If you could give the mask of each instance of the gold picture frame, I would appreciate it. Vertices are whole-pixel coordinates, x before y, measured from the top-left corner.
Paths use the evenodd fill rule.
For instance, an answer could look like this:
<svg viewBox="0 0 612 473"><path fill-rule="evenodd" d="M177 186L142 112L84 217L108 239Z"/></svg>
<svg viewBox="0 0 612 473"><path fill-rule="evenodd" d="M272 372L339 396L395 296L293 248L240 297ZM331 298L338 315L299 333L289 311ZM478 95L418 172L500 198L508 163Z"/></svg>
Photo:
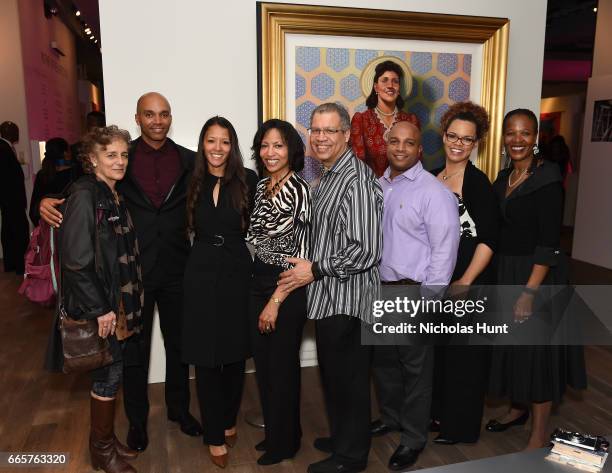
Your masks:
<svg viewBox="0 0 612 473"><path fill-rule="evenodd" d="M482 44L481 104L489 113L491 122L489 135L480 145L476 164L491 180L495 179L500 168L500 153L502 141L502 124L505 100L509 25L508 18L498 18L339 7L301 5L257 2L259 78L259 119L264 121L270 118L284 119L286 106L285 73L285 35L290 34L301 34L366 37L473 43Z"/></svg>

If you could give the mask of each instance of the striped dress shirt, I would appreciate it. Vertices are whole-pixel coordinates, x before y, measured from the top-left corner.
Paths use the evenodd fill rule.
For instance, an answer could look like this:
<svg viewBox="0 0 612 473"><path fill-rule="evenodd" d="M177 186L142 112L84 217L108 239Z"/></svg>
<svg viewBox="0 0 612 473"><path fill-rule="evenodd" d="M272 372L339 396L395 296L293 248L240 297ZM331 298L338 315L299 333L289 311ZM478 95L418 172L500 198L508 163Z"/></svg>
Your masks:
<svg viewBox="0 0 612 473"><path fill-rule="evenodd" d="M313 194L313 206L311 226L311 259L316 265L320 277L308 286L308 319L322 319L333 315L342 314L356 317L371 324L374 319L372 312L372 302L380 297L380 281L378 265L381 257L382 245L381 221L383 206L382 190L371 169L354 155L349 147L333 166L323 174Z"/></svg>

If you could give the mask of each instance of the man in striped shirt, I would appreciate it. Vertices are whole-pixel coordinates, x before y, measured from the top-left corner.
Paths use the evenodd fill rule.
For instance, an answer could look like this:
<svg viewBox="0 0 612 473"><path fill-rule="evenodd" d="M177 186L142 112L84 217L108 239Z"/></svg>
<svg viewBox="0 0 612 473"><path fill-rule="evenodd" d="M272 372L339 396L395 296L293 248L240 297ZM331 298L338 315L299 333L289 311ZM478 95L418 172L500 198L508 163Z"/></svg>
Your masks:
<svg viewBox="0 0 612 473"><path fill-rule="evenodd" d="M361 345L361 324L373 322L372 302L379 297L380 283L378 268L382 246L381 222L382 212L382 190L373 173L362 161L356 159L348 143L350 134L350 118L345 108L332 102L319 105L312 113L309 132L311 153L323 166L323 174L313 196L311 261L289 258L294 268L282 274L279 284L289 290L308 284L308 317L315 320L318 357L330 426L330 437L315 439L315 447L332 455L326 459L309 465L308 473L349 473L366 469L370 443L370 393L369 376L371 347Z"/></svg>

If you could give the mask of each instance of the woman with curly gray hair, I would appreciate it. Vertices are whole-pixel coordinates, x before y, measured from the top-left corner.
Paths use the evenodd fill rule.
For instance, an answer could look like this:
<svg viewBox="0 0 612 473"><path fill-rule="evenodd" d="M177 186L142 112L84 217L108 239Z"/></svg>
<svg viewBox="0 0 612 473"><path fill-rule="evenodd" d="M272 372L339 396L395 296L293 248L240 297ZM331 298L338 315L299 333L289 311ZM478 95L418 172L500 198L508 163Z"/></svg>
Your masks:
<svg viewBox="0 0 612 473"><path fill-rule="evenodd" d="M92 371L90 450L92 466L97 470L101 469L107 473L135 473L136 471L126 460L135 458L138 454L120 443L114 435L114 417L116 396L122 376L124 362L139 356L137 336L141 329L141 310L143 303L143 291L138 246L131 219L122 197L114 187L125 175L127 169L129 134L115 126L96 128L85 137L80 156L85 174L70 186L59 234L62 304L67 315L72 319L96 319L99 337L108 339L112 356L112 363ZM57 350L47 366L57 369L61 367L62 360L61 351Z"/></svg>

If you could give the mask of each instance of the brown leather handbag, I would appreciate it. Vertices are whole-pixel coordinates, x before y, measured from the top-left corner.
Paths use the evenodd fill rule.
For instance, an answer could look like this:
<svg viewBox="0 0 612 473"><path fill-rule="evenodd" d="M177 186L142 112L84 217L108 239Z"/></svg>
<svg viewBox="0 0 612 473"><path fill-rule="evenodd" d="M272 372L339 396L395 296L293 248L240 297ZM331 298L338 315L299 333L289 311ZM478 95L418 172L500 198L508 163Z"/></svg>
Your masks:
<svg viewBox="0 0 612 473"><path fill-rule="evenodd" d="M97 319L83 319L79 320L71 319L66 313L62 306L60 306L59 319L59 326L61 335L63 351L63 373L74 373L90 371L97 368L105 366L113 362L108 339L99 336Z"/></svg>
<svg viewBox="0 0 612 473"><path fill-rule="evenodd" d="M66 313L63 303L63 278L60 270L60 281L57 306L59 313L58 322L63 351L63 373L77 373L89 371L111 364L113 360L108 339L99 336L97 319L73 319ZM98 236L96 231L96 249L99 245ZM61 253L60 255L60 269L61 267Z"/></svg>

